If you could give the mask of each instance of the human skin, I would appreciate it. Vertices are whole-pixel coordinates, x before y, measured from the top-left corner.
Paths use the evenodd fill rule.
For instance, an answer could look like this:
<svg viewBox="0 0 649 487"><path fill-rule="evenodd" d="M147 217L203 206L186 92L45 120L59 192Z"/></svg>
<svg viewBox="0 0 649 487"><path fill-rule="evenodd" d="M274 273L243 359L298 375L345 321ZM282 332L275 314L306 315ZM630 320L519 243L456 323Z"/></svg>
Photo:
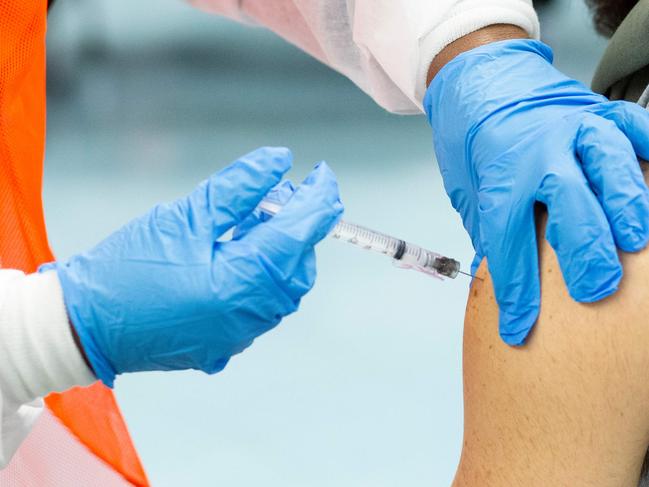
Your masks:
<svg viewBox="0 0 649 487"><path fill-rule="evenodd" d="M509 347L498 336L498 309L486 263L482 263L471 288L466 312L464 335L464 397L465 409L463 450L453 487L478 486L485 487L540 486L636 487L649 441L649 303L648 295L649 253L647 249L635 254L620 254L624 275L618 292L602 301L590 304L578 303L569 296L554 252L546 240L540 239L539 250L542 295L540 316L526 344L521 347ZM545 215L538 217L538 235L544 235ZM643 166L646 182L649 174Z"/></svg>
<svg viewBox="0 0 649 487"><path fill-rule="evenodd" d="M429 68L428 72L426 85L428 86L437 73L449 62L461 53L489 43L512 39L529 38L528 34L523 30L516 26L505 24L495 24L478 30L460 38L446 46L433 60Z"/></svg>

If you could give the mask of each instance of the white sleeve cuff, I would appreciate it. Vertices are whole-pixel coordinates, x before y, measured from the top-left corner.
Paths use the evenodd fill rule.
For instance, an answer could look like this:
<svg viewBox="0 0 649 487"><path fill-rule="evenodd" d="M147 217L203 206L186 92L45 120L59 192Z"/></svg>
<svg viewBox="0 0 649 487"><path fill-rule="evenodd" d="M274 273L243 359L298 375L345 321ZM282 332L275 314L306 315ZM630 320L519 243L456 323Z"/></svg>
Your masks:
<svg viewBox="0 0 649 487"><path fill-rule="evenodd" d="M10 404L18 406L55 391L63 391L75 386L87 386L97 379L85 362L74 340L64 303L62 291L55 271L26 275L18 271L0 270L0 391L5 402L5 408Z"/></svg>
<svg viewBox="0 0 649 487"><path fill-rule="evenodd" d="M420 107L427 88L426 83L427 75L430 65L437 54L443 50L447 45L468 34L490 25L501 24L515 25L526 31L531 38L538 39L540 35L540 27L537 15L530 0L465 0L457 4L448 14L442 23L420 40L420 60L415 91L415 98Z"/></svg>

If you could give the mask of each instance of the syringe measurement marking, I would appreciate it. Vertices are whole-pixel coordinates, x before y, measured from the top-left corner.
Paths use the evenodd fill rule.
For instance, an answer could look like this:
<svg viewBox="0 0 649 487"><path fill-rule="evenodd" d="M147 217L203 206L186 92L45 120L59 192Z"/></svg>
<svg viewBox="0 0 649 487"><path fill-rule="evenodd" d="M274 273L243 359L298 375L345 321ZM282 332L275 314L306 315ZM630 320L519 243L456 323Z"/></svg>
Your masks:
<svg viewBox="0 0 649 487"><path fill-rule="evenodd" d="M455 278L460 271L458 262L454 259L445 257L415 245L409 243L352 223L341 221L334 227L330 235L334 238L346 241L367 250L373 250L392 257L401 266L417 270L424 273ZM281 210L281 205L265 200L258 206L260 210L272 216Z"/></svg>

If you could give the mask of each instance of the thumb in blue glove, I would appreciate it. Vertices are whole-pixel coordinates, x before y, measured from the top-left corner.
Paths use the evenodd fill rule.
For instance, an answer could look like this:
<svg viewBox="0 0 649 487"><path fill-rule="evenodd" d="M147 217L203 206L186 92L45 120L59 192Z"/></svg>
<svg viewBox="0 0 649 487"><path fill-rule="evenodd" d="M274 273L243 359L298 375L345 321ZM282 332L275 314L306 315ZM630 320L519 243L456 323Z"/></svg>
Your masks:
<svg viewBox="0 0 649 487"><path fill-rule="evenodd" d="M343 210L335 177L324 162L317 166L292 195L280 214L267 221L257 220L228 241L217 240L230 229L251 218L257 205L291 167L291 153L284 148L262 148L243 157L201 184L188 196L171 203L158 205L145 215L127 224L91 250L55 265L62 286L69 317L96 375L111 387L116 374L135 371L195 369L214 374L224 367L231 356L244 350L258 336L276 326L282 318L298 309L301 298L312 288L316 276L314 247L335 225Z"/></svg>

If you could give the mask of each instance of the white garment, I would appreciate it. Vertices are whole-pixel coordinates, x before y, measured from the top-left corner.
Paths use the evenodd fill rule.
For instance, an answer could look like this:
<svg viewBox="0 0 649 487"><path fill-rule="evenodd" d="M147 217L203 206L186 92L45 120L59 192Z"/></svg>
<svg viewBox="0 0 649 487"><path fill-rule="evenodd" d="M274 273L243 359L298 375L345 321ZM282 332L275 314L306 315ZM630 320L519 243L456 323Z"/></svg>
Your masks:
<svg viewBox="0 0 649 487"><path fill-rule="evenodd" d="M467 34L486 26L496 24L512 24L522 28L533 38L539 37L539 24L531 0L186 0L196 7L240 21L263 25L349 78L387 110L398 113L421 113L428 69L435 56L448 44Z"/></svg>
<svg viewBox="0 0 649 487"><path fill-rule="evenodd" d="M15 270L0 270L0 469L6 465L28 433L43 408L42 396L54 391L63 391L75 385L88 385L97 380L86 364L73 338L64 304L62 291L56 273L52 271L27 275Z"/></svg>

